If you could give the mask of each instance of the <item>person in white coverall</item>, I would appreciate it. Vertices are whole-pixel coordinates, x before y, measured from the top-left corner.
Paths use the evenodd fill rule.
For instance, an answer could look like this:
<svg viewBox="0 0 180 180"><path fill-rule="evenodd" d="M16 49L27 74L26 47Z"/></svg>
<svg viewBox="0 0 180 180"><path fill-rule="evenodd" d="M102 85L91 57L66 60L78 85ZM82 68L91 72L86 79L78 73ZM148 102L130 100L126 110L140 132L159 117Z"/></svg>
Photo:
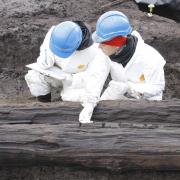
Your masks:
<svg viewBox="0 0 180 180"><path fill-rule="evenodd" d="M33 70L29 70L27 74L25 75L25 79L32 95L37 97L38 100L44 102L51 102L51 87L62 88L61 97L63 101L70 101L81 102L82 106L84 107L79 116L79 121L82 123L87 123L92 122L91 118L94 108L100 100L100 95L105 81L109 73L110 67L110 62L108 57L98 48L98 44L93 43L90 30L86 24L80 21L65 21L51 28L46 35L43 43L40 48L40 54L37 59L37 63L39 67L43 69L47 69L53 66L59 67L63 71L67 73L66 77L62 81L42 74L40 72Z"/></svg>
<svg viewBox="0 0 180 180"><path fill-rule="evenodd" d="M165 87L164 69L165 61L164 59L157 50L145 43L140 35L137 31L132 31L132 28L126 15L121 12L117 11L110 11L103 14L98 20L96 26L96 30L92 36L94 42L100 43L99 47L101 48L104 53L110 57L111 61L111 66L110 71L112 80L110 81L109 85L102 95L100 100L105 100L128 99L130 98L135 99L162 100L163 91Z"/></svg>

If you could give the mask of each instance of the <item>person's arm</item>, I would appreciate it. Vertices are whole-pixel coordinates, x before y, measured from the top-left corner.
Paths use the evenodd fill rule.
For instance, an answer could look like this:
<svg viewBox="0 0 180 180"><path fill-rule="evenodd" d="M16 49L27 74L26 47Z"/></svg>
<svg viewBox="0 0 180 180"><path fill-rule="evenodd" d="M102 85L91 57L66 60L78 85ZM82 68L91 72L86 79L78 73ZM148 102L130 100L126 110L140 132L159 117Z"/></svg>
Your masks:
<svg viewBox="0 0 180 180"><path fill-rule="evenodd" d="M95 106L96 106L100 99L100 95L110 70L110 65L109 58L106 56L100 51L99 52L94 59L88 66L87 73L86 85L85 90L85 96L82 102L82 105L84 108L81 112L79 116L79 121L82 123L86 123L91 122L90 120Z"/></svg>
<svg viewBox="0 0 180 180"><path fill-rule="evenodd" d="M128 81L127 83L128 85L130 94L134 95L133 94L133 93L135 94L139 93L139 96L140 94L142 98L147 99L148 99L154 96L154 97L162 94L163 91L165 86L164 74L164 70L162 66L161 67L157 67L151 70L147 70L144 74L144 78L145 78L144 82L140 83L136 83Z"/></svg>
<svg viewBox="0 0 180 180"><path fill-rule="evenodd" d="M88 76L86 86L86 94L88 98L87 99L84 103L88 102L86 103L94 103L94 107L99 101L100 95L102 91L104 84L108 76L110 69L110 63L109 58L100 51L95 58L89 65L88 70Z"/></svg>
<svg viewBox="0 0 180 180"><path fill-rule="evenodd" d="M49 44L51 33L54 28L54 25L48 32L46 35L44 40L40 48L40 54L38 58L37 59L37 64L43 69L47 69L53 66L54 65L54 61L55 61L53 56L51 52L50 53Z"/></svg>
<svg viewBox="0 0 180 180"><path fill-rule="evenodd" d="M110 61L111 66L110 67L110 72L112 80L120 82L126 82L127 80L126 73L125 75L125 70L122 65L122 64L116 62Z"/></svg>

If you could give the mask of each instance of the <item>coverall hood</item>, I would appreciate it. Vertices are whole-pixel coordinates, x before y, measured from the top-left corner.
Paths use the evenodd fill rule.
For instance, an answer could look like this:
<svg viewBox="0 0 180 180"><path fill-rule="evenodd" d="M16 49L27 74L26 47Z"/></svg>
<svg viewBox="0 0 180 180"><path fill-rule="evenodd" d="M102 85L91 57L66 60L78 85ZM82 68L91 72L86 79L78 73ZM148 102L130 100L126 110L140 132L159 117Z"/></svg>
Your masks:
<svg viewBox="0 0 180 180"><path fill-rule="evenodd" d="M82 33L82 39L81 43L78 48L77 50L83 50L91 46L93 43L91 32L91 29L89 25L81 21L73 21L77 24L78 24L81 29Z"/></svg>

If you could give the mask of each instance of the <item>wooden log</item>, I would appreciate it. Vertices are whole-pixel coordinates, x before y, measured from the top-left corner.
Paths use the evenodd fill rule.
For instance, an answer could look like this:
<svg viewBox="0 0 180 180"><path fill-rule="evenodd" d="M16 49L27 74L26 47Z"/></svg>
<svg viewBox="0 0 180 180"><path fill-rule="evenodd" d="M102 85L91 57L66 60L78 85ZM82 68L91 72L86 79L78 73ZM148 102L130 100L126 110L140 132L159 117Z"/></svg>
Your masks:
<svg viewBox="0 0 180 180"><path fill-rule="evenodd" d="M96 109L93 117L94 123L79 126L78 119L78 115L81 109L80 104L67 102L47 104L11 105L0 105L0 165L7 166L21 166L44 165L73 166L77 166L85 168L100 168L113 171L148 170L158 171L161 170L179 170L180 168L180 115L179 109L180 105L180 101L174 101L153 102L143 101L139 102L135 101L111 101L101 102Z"/></svg>
<svg viewBox="0 0 180 180"><path fill-rule="evenodd" d="M170 127L166 128L159 126L155 128L132 126L132 124L126 124L126 127L122 127L116 123L108 123L103 129L100 122L89 125L78 126L78 122L73 124L45 125L44 124L18 125L0 125L0 166L14 166L51 165L66 166L70 167L73 166L85 168L100 168L115 171L146 170L151 170L155 171L178 170L180 169L180 127Z"/></svg>
<svg viewBox="0 0 180 180"><path fill-rule="evenodd" d="M178 100L176 101L170 100L168 101L154 102L144 101L108 101L100 102L98 106L95 108L94 113L92 117L93 121L105 122L128 123L126 122L135 123L146 123L150 124L152 123L155 125L160 123L164 124L168 123L175 124L179 124L180 118L180 101ZM0 124L42 124L40 123L47 124L66 124L78 122L78 117L80 112L82 108L79 103L65 102L58 102L54 103L44 104L38 103L30 104L23 105L25 104L19 105L15 104L9 105L10 104L5 105L1 104L0 107Z"/></svg>

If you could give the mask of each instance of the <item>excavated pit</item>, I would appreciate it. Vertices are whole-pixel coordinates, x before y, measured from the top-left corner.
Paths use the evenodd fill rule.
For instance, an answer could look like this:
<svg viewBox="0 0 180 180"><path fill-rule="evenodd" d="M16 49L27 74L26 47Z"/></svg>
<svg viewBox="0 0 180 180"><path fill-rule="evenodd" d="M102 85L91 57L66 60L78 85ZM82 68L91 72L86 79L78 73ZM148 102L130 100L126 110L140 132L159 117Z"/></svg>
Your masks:
<svg viewBox="0 0 180 180"><path fill-rule="evenodd" d="M140 32L147 43L158 49L165 58L167 62L165 67L166 79L166 89L164 95L164 99L180 98L180 67L180 48L179 44L180 40L180 25L174 21L161 17L155 15L151 18L147 17L147 13L139 11L137 5L132 1L112 1L99 1L95 2L87 1L82 1L76 2L72 0L68 2L64 1L59 2L51 0L46 2L38 1L30 2L27 0L23 2L17 0L15 1L1 2L1 12L0 16L1 20L0 33L1 31L0 40L0 78L1 82L0 93L1 102L5 101L12 102L20 101L26 103L27 100L30 99L30 95L24 80L24 74L28 71L25 67L26 64L36 61L39 52L39 48L48 29L52 25L68 19L72 20L77 19L83 20L91 24L94 30L95 22L99 15L105 11L114 9L123 11L128 15L135 29Z"/></svg>
<svg viewBox="0 0 180 180"><path fill-rule="evenodd" d="M147 16L147 13L140 11L136 3L132 0L117 1L103 0L94 1L90 0L68 0L70 1L63 0L59 1L55 0L46 0L48 1L36 0L31 1L29 0L10 0L8 1L0 0L0 18L1 22L0 27L0 104L12 104L17 105L20 103L26 106L26 104L33 107L33 103L36 101L30 94L24 79L24 76L27 71L25 67L26 64L34 62L38 56L39 48L48 29L53 25L65 20L82 20L87 22L91 25L93 30L95 27L95 23L100 14L109 10L119 10L127 14L131 21L134 28L141 33L145 41L146 42L156 48L164 57L167 63L165 67L166 87L163 98L173 105L175 101L180 101L180 25L176 21L155 15L151 18ZM179 171L177 172L139 171L127 172L123 174L108 172L100 169L92 170L85 169L63 168L55 165L47 166L40 166L38 163L30 168L13 166L9 168L0 165L0 174L2 180L9 179L29 179L33 180L38 179L46 179L50 180L61 179L75 179L79 180L84 179L100 179L105 180L122 179L151 179L155 177L155 179L179 179L180 175ZM54 97L55 102L58 97Z"/></svg>
<svg viewBox="0 0 180 180"><path fill-rule="evenodd" d="M153 10L153 14L156 14L160 16L166 17L170 19L172 19L178 22L180 22L180 4L178 1L174 3L174 6L172 3L173 6L168 5L170 4L159 5L155 6L155 8ZM149 10L148 5L143 3L139 3L138 6L140 10L145 12L149 12Z"/></svg>

